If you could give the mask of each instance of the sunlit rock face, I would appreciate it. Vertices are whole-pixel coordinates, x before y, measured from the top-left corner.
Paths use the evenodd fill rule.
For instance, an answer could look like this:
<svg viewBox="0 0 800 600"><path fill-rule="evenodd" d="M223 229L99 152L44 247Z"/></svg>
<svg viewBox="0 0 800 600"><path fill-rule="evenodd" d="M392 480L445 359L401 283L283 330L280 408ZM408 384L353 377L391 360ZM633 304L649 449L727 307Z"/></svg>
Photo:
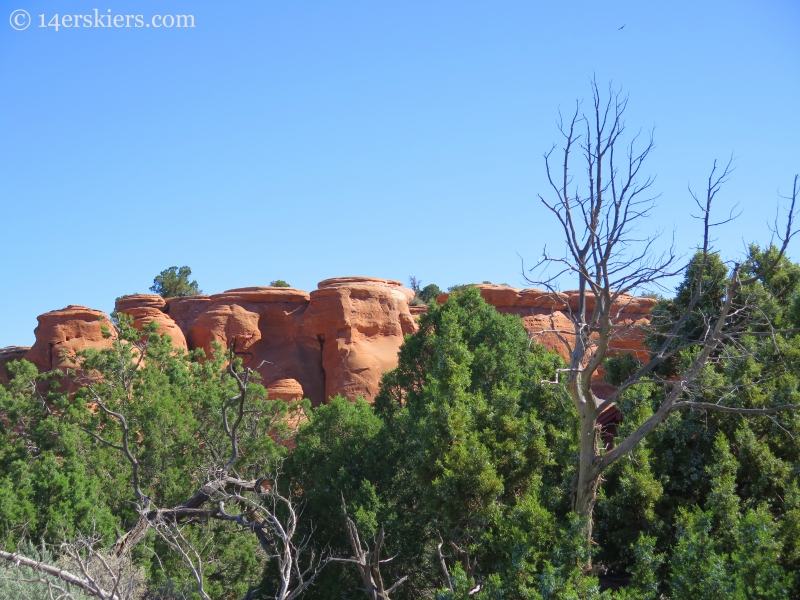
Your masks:
<svg viewBox="0 0 800 600"><path fill-rule="evenodd" d="M281 379L272 383L267 386L268 399L280 399L289 402L302 400L305 396L302 386L295 379Z"/></svg>
<svg viewBox="0 0 800 600"><path fill-rule="evenodd" d="M198 296L176 297L166 299L166 304L165 311L181 330L188 343L189 337L189 330L199 316L207 309L211 302L211 297L206 295L196 295Z"/></svg>
<svg viewBox="0 0 800 600"><path fill-rule="evenodd" d="M244 364L259 371L270 397L291 400L307 397L317 406L338 393L351 399L362 397L371 402L377 394L382 373L397 366L398 354L405 335L417 331L417 321L427 308L408 306L414 294L397 281L367 277L343 277L323 280L311 294L295 288L251 287L234 289L215 295L164 299L154 294L138 294L118 299L115 310L131 315L139 329L149 322L158 322L159 330L169 335L176 347L190 350L201 348L210 354L215 344L243 359ZM482 297L501 313L517 315L532 338L567 359L574 334L570 314L577 311L577 292L550 293L535 289L518 289L500 285L478 284ZM86 307L72 306L39 316L35 345L23 354L42 371L73 365L68 358L81 349L110 347L113 338L103 338L101 324L109 322L106 314ZM621 295L614 308L615 334L610 354L632 352L639 360L647 357L642 326L649 323L649 313L656 300ZM607 395L601 375L596 384L598 396ZM587 310L592 310L594 298L588 297ZM446 293L437 300L441 304L449 297ZM63 353L68 360L59 362Z"/></svg>
<svg viewBox="0 0 800 600"><path fill-rule="evenodd" d="M317 405L324 400L324 378L320 344L315 336L307 334L303 328L303 317L309 306L310 298L307 292L292 288L266 287L250 287L229 290L211 297L206 309L198 315L189 329L190 346L201 348L210 353L214 342L227 349L232 348L235 354L243 360L245 365L258 370L266 387L282 380L295 380L309 399Z"/></svg>
<svg viewBox="0 0 800 600"><path fill-rule="evenodd" d="M342 277L322 281L310 295L310 305L303 318L303 330L309 336L317 339L322 353L322 364L325 376L325 398L339 394L352 399L361 396L371 401L377 395L381 374L397 366L399 349L406 334L416 331L416 322L409 310L409 303L415 294L397 281L364 277Z"/></svg>
<svg viewBox="0 0 800 600"><path fill-rule="evenodd" d="M407 304L414 294L398 282L366 277L350 277L325 280L311 294L292 288L255 287L235 289L211 297L205 310L196 317L189 329L190 346L211 351L213 342L232 349L247 365L258 370L268 388L281 381L294 380L313 403L318 404L339 393L350 398L363 397L371 401L377 393L381 374L397 365L397 355L405 333L417 330Z"/></svg>
<svg viewBox="0 0 800 600"><path fill-rule="evenodd" d="M155 321L159 327L159 333L166 334L171 338L173 346L180 349L187 350L188 346L183 332L170 316L165 313L168 304L161 296L153 294L138 294L116 299L115 311L127 314L133 317L133 326L140 330L146 325Z"/></svg>
<svg viewBox="0 0 800 600"><path fill-rule="evenodd" d="M37 318L39 323L34 332L36 339L35 343L25 355L25 359L34 364L42 372L60 368L76 367L74 360L76 352L89 348L110 348L116 335L107 313L82 306L70 305L65 308L45 313ZM104 337L103 328L110 334Z"/></svg>

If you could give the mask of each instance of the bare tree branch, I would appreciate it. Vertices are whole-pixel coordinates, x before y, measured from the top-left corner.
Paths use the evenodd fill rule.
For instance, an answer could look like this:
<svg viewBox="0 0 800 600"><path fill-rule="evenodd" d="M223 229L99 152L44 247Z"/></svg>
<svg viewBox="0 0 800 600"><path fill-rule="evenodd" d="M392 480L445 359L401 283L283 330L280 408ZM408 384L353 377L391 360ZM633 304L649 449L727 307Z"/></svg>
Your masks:
<svg viewBox="0 0 800 600"><path fill-rule="evenodd" d="M743 336L761 336L775 340L777 330L746 293L748 287L778 267L795 232L793 228L800 178L794 177L785 226L773 225L773 234L780 242L769 263L745 277L739 264L733 265L724 284L722 299L711 317L697 310L708 293L706 276L713 256L711 233L739 215L736 205L721 219L712 218L712 207L721 189L731 176L733 158L721 167L714 161L703 197L689 190L700 213L694 216L702 222L701 244L691 265L694 278L688 303L665 331L657 331L661 345L602 403L591 389L605 360L614 354L613 342L633 326L619 324L623 297L650 285L661 286L663 282L686 271L673 246L662 252L655 251L660 233L642 237L636 230L650 216L658 196L650 192L655 178L644 175L644 164L655 147L652 134L635 133L625 142L627 97L610 87L605 99L595 79L591 79L592 101L585 114L579 102L569 120L558 119L558 129L563 139L562 158L556 168L556 145L543 155L551 193L549 198L539 194L543 206L556 218L563 231L566 248L564 255L552 255L545 249L540 260L524 276L555 299L564 296L557 291L559 280L568 275L577 278L577 288L563 309L573 325L569 336L552 326L547 333L556 334L569 350L569 367L557 370L554 382L562 372L580 421L580 461L573 489L573 509L586 519L586 538L591 541L593 511L602 472L637 445L676 409L691 408L757 415L795 409L790 405L760 409L734 409L723 405L699 403L683 398L705 368L730 350L746 353ZM598 442L597 419L631 387L645 383L664 386L664 400L651 418L605 453ZM692 350L691 363L673 379L665 379L656 374L662 366ZM684 329L701 317L702 328L695 337L687 338ZM582 185L574 185L579 173Z"/></svg>

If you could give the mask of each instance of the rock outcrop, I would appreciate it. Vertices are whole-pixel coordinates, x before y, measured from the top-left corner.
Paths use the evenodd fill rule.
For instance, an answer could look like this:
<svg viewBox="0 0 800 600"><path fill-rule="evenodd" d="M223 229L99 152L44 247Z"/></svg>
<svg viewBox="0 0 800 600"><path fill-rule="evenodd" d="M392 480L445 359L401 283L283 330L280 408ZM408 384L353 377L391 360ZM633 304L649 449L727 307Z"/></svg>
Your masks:
<svg viewBox="0 0 800 600"><path fill-rule="evenodd" d="M405 334L416 331L416 323L409 310L409 303L415 294L397 281L364 277L342 277L322 281L310 295L310 305L303 318L303 331L317 339L322 352L322 365L325 375L325 398L341 394L351 399L361 395L370 400L377 395L381 374L397 365L397 356Z"/></svg>
<svg viewBox="0 0 800 600"><path fill-rule="evenodd" d="M267 386L268 399L281 399L288 402L302 400L305 396L302 386L294 379L281 379Z"/></svg>
<svg viewBox="0 0 800 600"><path fill-rule="evenodd" d="M77 351L89 348L109 348L116 334L106 313L82 306L70 305L63 309L52 311L39 316L38 325L35 330L36 341L26 354L25 359L33 363L41 371L49 371L59 367L75 367L73 359ZM103 333L104 326L110 335L106 337Z"/></svg>
<svg viewBox="0 0 800 600"><path fill-rule="evenodd" d="M196 296L167 298L165 311L181 330L186 338L190 343L191 347L196 347L190 342L189 331L195 321L208 307L211 302L211 297L206 295L198 295Z"/></svg>
<svg viewBox="0 0 800 600"><path fill-rule="evenodd" d="M566 361L569 357L569 348L574 341L574 329L569 315L578 309L578 291L550 292L531 288L522 290L507 286L488 284L478 284L482 297L502 314L514 314L520 316L524 327L536 341L559 353ZM649 323L649 312L657 301L652 299L621 295L614 305L614 333L610 348L610 355L629 352L640 360L646 358L647 352L643 346L645 335L641 327ZM586 311L594 310L594 297L590 295L586 301ZM443 294L436 301L442 305L450 294Z"/></svg>
<svg viewBox="0 0 800 600"><path fill-rule="evenodd" d="M161 296L152 294L137 294L117 299L115 307L116 311L127 314L133 317L133 326L140 330L147 324L155 321L159 327L159 333L166 334L171 338L173 346L187 351L188 347L183 331L165 312L168 303Z"/></svg>
<svg viewBox="0 0 800 600"><path fill-rule="evenodd" d="M305 396L316 406L337 393L353 399L361 395L370 401L376 396L382 373L395 367L404 335L417 330L417 320L427 307L409 307L413 292L396 281L365 277L343 277L322 281L312 293L292 288L260 287L238 288L215 295L166 299L150 294L138 294L118 299L116 309L132 316L136 327L156 321L161 331L169 334L177 348L212 350L215 344L232 349L248 366L258 370L271 397L294 401ZM480 283L481 296L502 313L518 315L533 338L566 358L574 335L569 313L577 309L576 292L555 293ZM88 347L107 348L112 341L102 335L100 318L109 319L105 313L84 307L72 306L40 316L34 345L24 355L42 371L72 364L60 362L60 357ZM611 353L630 352L644 359L642 324L647 324L654 300L622 296L616 304L615 335ZM601 397L605 390L598 380L597 392ZM447 293L437 300L444 303Z"/></svg>
<svg viewBox="0 0 800 600"><path fill-rule="evenodd" d="M25 358L26 354L31 348L26 346L12 346L8 347L0 348L0 384L4 385L9 383L10 376L7 367L8 363Z"/></svg>
<svg viewBox="0 0 800 600"><path fill-rule="evenodd" d="M307 292L291 288L269 287L250 287L230 290L211 297L207 308L195 320L189 330L189 338L193 347L203 348L208 353L212 351L212 344L216 342L226 349L232 344L235 353L244 360L245 365L258 370L267 388L282 380L295 380L309 399L316 404L322 403L325 397L324 377L320 344L315 336L306 332L303 326L303 319L311 300Z"/></svg>

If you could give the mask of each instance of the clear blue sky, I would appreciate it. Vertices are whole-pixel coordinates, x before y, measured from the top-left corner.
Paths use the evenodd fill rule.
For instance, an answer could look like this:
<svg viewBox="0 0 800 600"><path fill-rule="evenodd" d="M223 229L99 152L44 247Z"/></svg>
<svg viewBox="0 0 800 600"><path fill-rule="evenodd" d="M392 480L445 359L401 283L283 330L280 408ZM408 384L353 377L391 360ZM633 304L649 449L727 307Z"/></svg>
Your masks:
<svg viewBox="0 0 800 600"><path fill-rule="evenodd" d="M156 274L170 265L189 265L206 293L282 279L309 291L328 276L367 275L405 280L411 274L441 287L484 280L522 285L518 253L530 261L561 240L554 223L537 203L536 192L546 191L541 154L558 138L554 123L558 108L588 95L590 77L621 83L630 95L628 127L655 127L657 149L648 165L662 197L652 225L677 230L677 245L686 251L697 242L698 224L689 217L688 183L700 188L713 160L735 154L737 170L719 200L741 204L745 214L724 232L717 245L730 255L741 251L743 242L769 237L766 225L800 165L800 4L795 0L674 1L669 2L397 1L126 2L2 0L0 11L0 223L2 227L0 346L32 343L37 314L73 303L109 310L118 295L147 290ZM194 15L196 28L40 28L40 15L88 14L95 8L114 14ZM26 9L34 21L27 30L13 30L8 19L15 9Z"/></svg>

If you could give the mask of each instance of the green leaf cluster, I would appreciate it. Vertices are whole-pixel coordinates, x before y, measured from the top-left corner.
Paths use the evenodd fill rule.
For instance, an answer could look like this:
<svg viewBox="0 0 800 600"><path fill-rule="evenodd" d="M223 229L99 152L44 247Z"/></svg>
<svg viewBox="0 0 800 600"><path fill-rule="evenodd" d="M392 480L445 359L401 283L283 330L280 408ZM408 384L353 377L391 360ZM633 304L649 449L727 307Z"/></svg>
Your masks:
<svg viewBox="0 0 800 600"><path fill-rule="evenodd" d="M164 270L154 278L153 286L149 290L166 298L198 295L202 293L196 281L190 281L191 269L187 266L178 267L174 266Z"/></svg>

